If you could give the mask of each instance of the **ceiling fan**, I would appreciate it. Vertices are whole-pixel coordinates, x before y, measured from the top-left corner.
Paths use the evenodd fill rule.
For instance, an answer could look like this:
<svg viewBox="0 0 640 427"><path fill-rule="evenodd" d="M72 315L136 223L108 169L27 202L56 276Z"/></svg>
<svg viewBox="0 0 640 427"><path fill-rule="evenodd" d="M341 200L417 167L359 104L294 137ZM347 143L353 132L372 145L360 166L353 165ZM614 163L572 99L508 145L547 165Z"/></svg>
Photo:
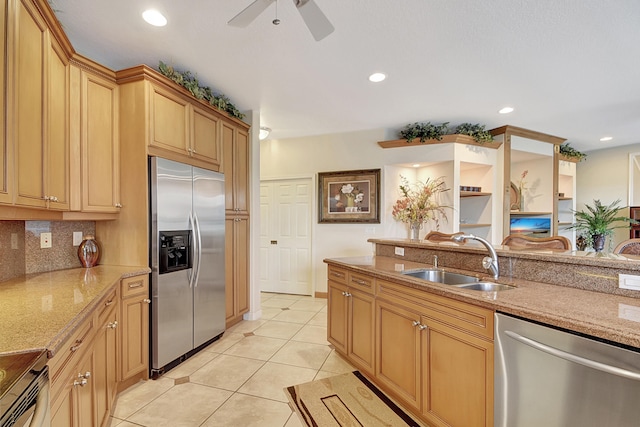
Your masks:
<svg viewBox="0 0 640 427"><path fill-rule="evenodd" d="M313 36L316 41L319 41L326 37L334 31L334 27L317 5L314 0L292 0ZM256 0L239 13L227 23L230 25L240 27L246 27L252 22L271 4L278 0ZM280 22L277 18L273 20L273 25L278 25Z"/></svg>

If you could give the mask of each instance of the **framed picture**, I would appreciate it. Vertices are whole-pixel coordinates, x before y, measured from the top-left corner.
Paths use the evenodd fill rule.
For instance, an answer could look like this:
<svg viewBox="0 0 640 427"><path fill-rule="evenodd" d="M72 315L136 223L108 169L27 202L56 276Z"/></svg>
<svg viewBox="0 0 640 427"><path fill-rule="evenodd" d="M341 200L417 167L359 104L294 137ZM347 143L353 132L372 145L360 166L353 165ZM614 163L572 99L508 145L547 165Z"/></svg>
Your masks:
<svg viewBox="0 0 640 427"><path fill-rule="evenodd" d="M380 223L380 169L366 170L343 171L333 172L322 172L318 174L318 223Z"/></svg>

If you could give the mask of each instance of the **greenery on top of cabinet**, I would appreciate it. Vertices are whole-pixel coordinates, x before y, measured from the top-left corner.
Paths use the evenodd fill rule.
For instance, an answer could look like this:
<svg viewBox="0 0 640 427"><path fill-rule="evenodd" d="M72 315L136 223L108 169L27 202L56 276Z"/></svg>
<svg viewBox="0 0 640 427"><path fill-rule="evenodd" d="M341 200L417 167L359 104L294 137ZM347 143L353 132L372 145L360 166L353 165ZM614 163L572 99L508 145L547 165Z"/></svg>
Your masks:
<svg viewBox="0 0 640 427"><path fill-rule="evenodd" d="M570 143L566 142L568 143L564 143L559 146L559 153L567 157L572 158L577 160L578 162L583 160L586 159L587 155L586 153L583 153L570 146Z"/></svg>
<svg viewBox="0 0 640 427"><path fill-rule="evenodd" d="M449 134L458 134L472 136L477 143L482 144L493 141L493 138L489 131L486 130L484 125L468 123L463 123L452 129L448 128L449 122L446 122L439 125L435 125L430 122L424 123L415 123L406 125L405 129L400 131L400 137L407 140L407 143L410 143L417 138L423 143L430 139L441 140L444 135Z"/></svg>
<svg viewBox="0 0 640 427"><path fill-rule="evenodd" d="M205 100L211 105L221 110L226 112L231 116L242 120L246 116L239 111L226 95L219 93L215 93L208 87L200 86L199 82L196 76L192 75L190 71L179 72L172 67L161 61L159 63L159 71L164 75L172 80L176 83L190 91L196 99Z"/></svg>

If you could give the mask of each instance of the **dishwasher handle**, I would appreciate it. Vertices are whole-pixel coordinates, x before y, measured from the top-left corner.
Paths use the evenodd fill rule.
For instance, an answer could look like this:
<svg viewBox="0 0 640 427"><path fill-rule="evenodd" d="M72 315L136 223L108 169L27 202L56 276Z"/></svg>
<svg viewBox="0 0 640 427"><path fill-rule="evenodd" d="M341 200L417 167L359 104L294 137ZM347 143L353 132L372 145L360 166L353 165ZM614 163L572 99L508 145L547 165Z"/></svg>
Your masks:
<svg viewBox="0 0 640 427"><path fill-rule="evenodd" d="M572 362L580 364L587 367L618 376L637 381L640 381L640 373L635 372L613 366L603 363L588 359L582 357L541 343L532 339L523 336L509 330L504 331L504 333L513 339L549 354L566 360Z"/></svg>

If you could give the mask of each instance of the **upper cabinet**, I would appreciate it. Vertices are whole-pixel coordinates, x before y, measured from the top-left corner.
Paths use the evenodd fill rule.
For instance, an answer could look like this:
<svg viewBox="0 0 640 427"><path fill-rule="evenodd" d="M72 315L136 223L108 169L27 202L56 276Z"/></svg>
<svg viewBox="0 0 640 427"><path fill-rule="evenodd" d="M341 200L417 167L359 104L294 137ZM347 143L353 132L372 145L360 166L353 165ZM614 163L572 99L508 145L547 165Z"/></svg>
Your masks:
<svg viewBox="0 0 640 427"><path fill-rule="evenodd" d="M223 149L223 161L222 170L225 175L226 198L225 199L226 210L228 213L243 214L248 214L248 205L249 153L249 138L247 130L238 128L230 124L223 123L221 132Z"/></svg>
<svg viewBox="0 0 640 427"><path fill-rule="evenodd" d="M9 63L7 79L9 84L7 124L9 140L13 142L15 173L15 203L24 206L68 210L69 206L69 158L68 107L69 80L68 61L66 55L49 31L45 21L34 4L26 0L10 2L8 26L8 55Z"/></svg>
<svg viewBox="0 0 640 427"><path fill-rule="evenodd" d="M148 155L154 155L216 171L220 170L221 156L221 121L231 122L235 127L239 123L246 126L243 122L229 117L211 106L192 97L188 92L154 70L146 66L138 66L117 72L117 78L121 89L122 97L121 107L122 127L121 132L128 137L134 134L146 142ZM124 116L138 116L134 110L142 104L146 104L148 113L146 117L130 120Z"/></svg>
<svg viewBox="0 0 640 427"><path fill-rule="evenodd" d="M13 196L13 154L12 145L7 142L6 135L5 120L1 118L5 118L5 108L6 102L0 102L0 198L0 203L11 203ZM6 22L8 2L3 2L0 6L0 46L5 47L7 42L6 37L7 31ZM0 85L0 95L3 100L7 98L6 85ZM6 63L6 49L0 49L0 63ZM5 71L5 67L0 67L0 82L4 82L6 78Z"/></svg>

